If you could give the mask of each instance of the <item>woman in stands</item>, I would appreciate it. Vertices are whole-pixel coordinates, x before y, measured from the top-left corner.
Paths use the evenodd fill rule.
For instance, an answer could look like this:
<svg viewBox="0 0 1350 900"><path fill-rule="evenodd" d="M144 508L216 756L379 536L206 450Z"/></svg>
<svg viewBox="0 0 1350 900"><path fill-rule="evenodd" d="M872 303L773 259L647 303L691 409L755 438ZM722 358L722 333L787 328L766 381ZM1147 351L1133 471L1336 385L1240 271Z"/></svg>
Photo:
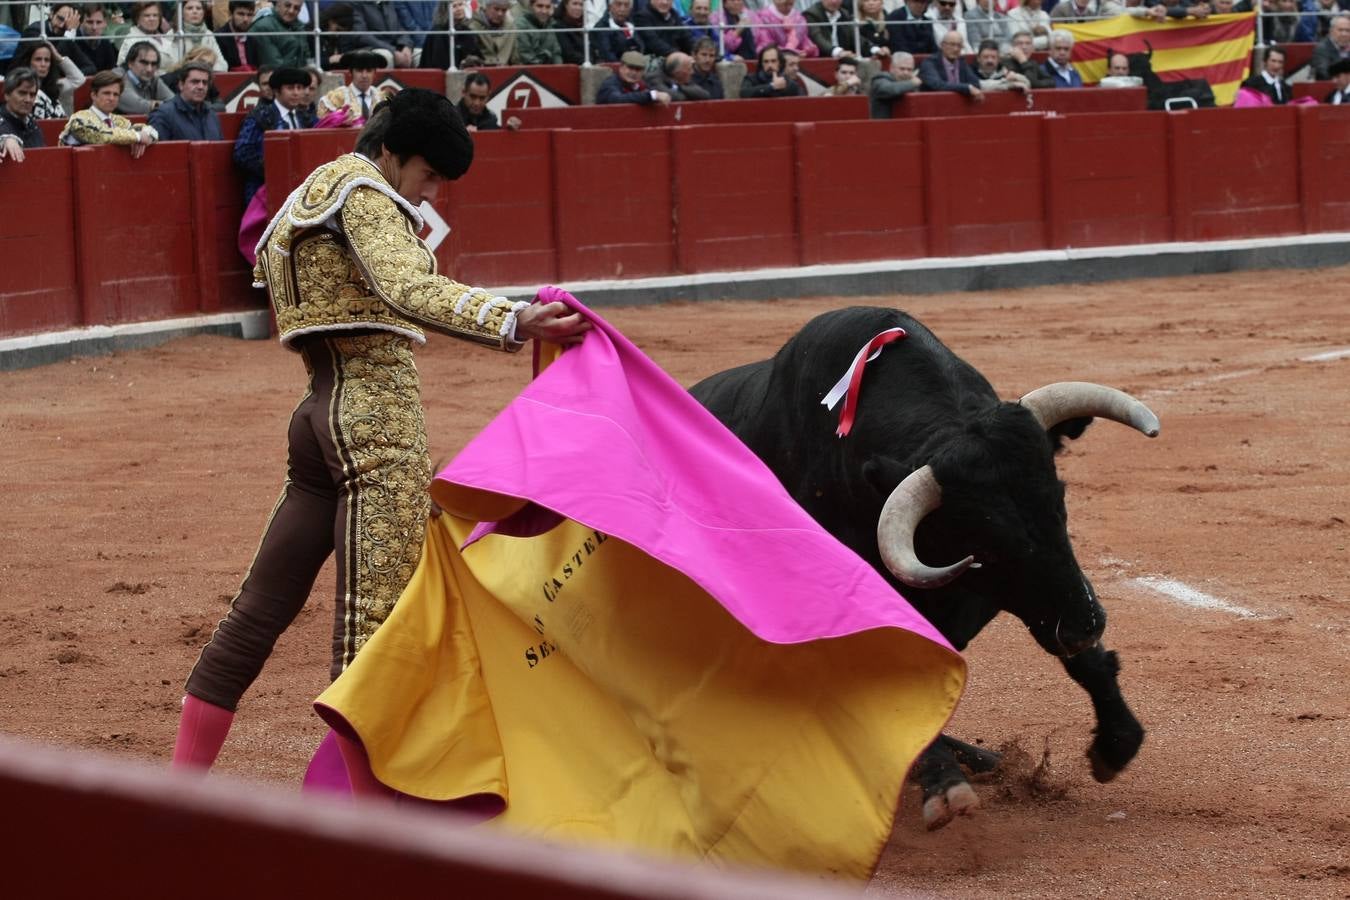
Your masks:
<svg viewBox="0 0 1350 900"><path fill-rule="evenodd" d="M801 93L801 89L795 81L784 77L782 73L781 53L776 45L768 45L759 51L757 70L753 75L748 75L741 84L740 98L762 98L796 96Z"/></svg>
<svg viewBox="0 0 1350 900"><path fill-rule="evenodd" d="M181 35L178 39L178 56L186 62L193 49L204 48L211 50L214 55L212 66L214 72L224 72L228 68L213 32L205 23L207 9L204 0L184 0L181 6Z"/></svg>
<svg viewBox="0 0 1350 900"><path fill-rule="evenodd" d="M891 54L890 37L886 24L885 13L882 0L860 0L858 7L858 15L861 26L859 32L863 53L871 57L889 58Z"/></svg>
<svg viewBox="0 0 1350 900"><path fill-rule="evenodd" d="M724 0L721 9L713 12L710 21L721 30L725 59L730 60L739 57L747 60L754 59L755 41L749 22L745 0Z"/></svg>
<svg viewBox="0 0 1350 900"><path fill-rule="evenodd" d="M33 114L36 119L53 119L66 117L68 113L60 102L63 89L74 90L84 83L84 75L73 61L59 54L50 42L43 41L29 44L14 57L14 67L30 67L39 78L39 91Z"/></svg>
<svg viewBox="0 0 1350 900"><path fill-rule="evenodd" d="M161 31L163 20L161 4L157 2L140 2L133 5L132 10L133 25L123 38L119 51L118 66L125 66L128 52L132 46L142 41L149 42L160 52L160 71L168 71L176 68L181 56L174 36Z"/></svg>
<svg viewBox="0 0 1350 900"><path fill-rule="evenodd" d="M158 140L158 133L148 125L134 124L116 111L123 89L122 76L113 71L106 70L96 74L92 80L91 107L74 113L59 136L60 144L73 145L114 144L128 146L133 158L140 158L148 145Z"/></svg>
<svg viewBox="0 0 1350 900"><path fill-rule="evenodd" d="M560 0L555 9L551 26L555 31L562 55L563 64L581 65L585 60L584 21L584 0Z"/></svg>

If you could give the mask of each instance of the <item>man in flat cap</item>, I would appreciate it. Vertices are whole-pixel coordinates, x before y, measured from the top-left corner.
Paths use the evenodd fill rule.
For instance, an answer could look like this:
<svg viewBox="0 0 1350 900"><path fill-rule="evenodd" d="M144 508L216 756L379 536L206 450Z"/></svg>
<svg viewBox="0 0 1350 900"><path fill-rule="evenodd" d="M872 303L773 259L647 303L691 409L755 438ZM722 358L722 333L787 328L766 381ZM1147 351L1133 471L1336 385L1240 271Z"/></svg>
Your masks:
<svg viewBox="0 0 1350 900"><path fill-rule="evenodd" d="M669 104L672 100L670 93L649 88L642 80L648 60L644 54L636 51L626 51L620 58L618 71L607 78L597 90L596 104L635 103L641 105L647 105L655 102L664 106Z"/></svg>
<svg viewBox="0 0 1350 900"><path fill-rule="evenodd" d="M463 175L473 159L473 141L448 98L425 89L405 89L375 110L358 137L355 151L317 168L280 208L259 242L254 283L269 290L282 345L301 354L309 382L290 420L287 478L243 584L188 677L174 761L177 766L210 767L223 743L242 695L258 675L275 642L302 608L323 565L336 549L337 585L330 675L340 675L389 614L420 561L429 509L430 462L413 351L430 329L498 350L516 351L531 337L568 345L581 341L590 323L561 303L515 302L439 275L433 253L417 236L423 225L418 205L435 200L440 184ZM360 748L341 741L344 756Z"/></svg>
<svg viewBox="0 0 1350 900"><path fill-rule="evenodd" d="M320 116L340 110L347 110L347 125L363 125L379 102L392 96L393 91L377 89L373 83L377 71L383 64L382 57L369 50L355 50L344 54L339 65L349 71L349 84L333 90L321 97L318 104Z"/></svg>
<svg viewBox="0 0 1350 900"><path fill-rule="evenodd" d="M243 123L233 148L233 162L244 174L244 202L246 206L265 180L263 165L263 142L265 132L278 129L298 129L314 127L316 117L305 108L306 93L311 83L310 73L302 68L282 67L272 71L268 80L273 96L272 102L260 102Z"/></svg>

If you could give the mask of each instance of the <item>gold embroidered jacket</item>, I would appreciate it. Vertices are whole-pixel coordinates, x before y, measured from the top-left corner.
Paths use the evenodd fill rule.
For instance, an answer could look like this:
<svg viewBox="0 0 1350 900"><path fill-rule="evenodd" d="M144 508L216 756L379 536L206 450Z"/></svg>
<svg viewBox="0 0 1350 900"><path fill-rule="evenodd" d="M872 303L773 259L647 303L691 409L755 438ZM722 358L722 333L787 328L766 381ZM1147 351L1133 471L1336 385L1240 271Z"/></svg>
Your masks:
<svg viewBox="0 0 1350 900"><path fill-rule="evenodd" d="M111 144L130 145L141 143L141 131L148 131L157 141L158 133L150 125L134 124L122 114L112 114L112 125L107 124L99 112L90 107L76 112L70 118L57 139L60 144L81 145Z"/></svg>
<svg viewBox="0 0 1350 900"><path fill-rule="evenodd" d="M357 154L347 154L316 169L289 197L265 231L256 251L255 286L267 287L275 311L281 342L286 345L305 334L374 328L402 334L419 343L425 342L424 327L506 350L518 350L521 344L513 340L516 314L529 303L511 301L438 275L435 257L417 235L423 225L419 212L393 189L371 161Z"/></svg>

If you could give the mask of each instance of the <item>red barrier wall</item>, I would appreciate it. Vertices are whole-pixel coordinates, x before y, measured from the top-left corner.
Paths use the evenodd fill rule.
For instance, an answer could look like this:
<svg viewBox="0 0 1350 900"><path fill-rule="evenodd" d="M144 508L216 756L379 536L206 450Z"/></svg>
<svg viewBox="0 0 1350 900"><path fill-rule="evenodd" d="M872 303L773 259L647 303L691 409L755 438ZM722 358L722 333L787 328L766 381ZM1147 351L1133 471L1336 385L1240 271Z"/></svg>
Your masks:
<svg viewBox="0 0 1350 900"><path fill-rule="evenodd" d="M762 124L673 129L674 189L677 221L676 252L680 272L698 272L795 265L798 259L796 213L793 188L796 176L791 124Z"/></svg>
<svg viewBox="0 0 1350 900"><path fill-rule="evenodd" d="M1295 107L1241 109L1201 109L1170 117L1171 185L1175 240L1202 240L1296 233L1303 230L1299 188L1299 142Z"/></svg>
<svg viewBox="0 0 1350 900"><path fill-rule="evenodd" d="M795 126L797 189L797 211L803 264L859 261L872 259L925 256L928 242L927 212L925 203L923 130L920 122L888 121L805 124Z"/></svg>
<svg viewBox="0 0 1350 900"><path fill-rule="evenodd" d="M515 110L511 113L521 120L523 130L562 128L587 129L643 128L686 125L767 123L814 121L864 120L868 118L868 101L864 96L843 97L783 98L685 102L665 107L655 104L640 106L633 104L596 105Z"/></svg>
<svg viewBox="0 0 1350 900"><path fill-rule="evenodd" d="M1147 104L1147 93L1143 88L1111 89L1082 88L1036 90L1031 93L1029 107L1027 94L1019 92L986 92L984 102L978 102L954 92L915 92L907 94L892 102L892 118L925 118L976 115L1005 115L1023 112L1052 112L1062 114L1145 111Z"/></svg>
<svg viewBox="0 0 1350 900"><path fill-rule="evenodd" d="M1045 119L1043 133L1048 176L1049 247L1064 247L1163 242L1171 239L1172 225L1168 196L1168 139L1166 118L1146 112L1057 117Z"/></svg>
<svg viewBox="0 0 1350 900"><path fill-rule="evenodd" d="M560 131L553 134L557 238L560 249L558 275L563 281L665 274L675 271L671 145L671 134L668 128L626 131Z"/></svg>
<svg viewBox="0 0 1350 900"><path fill-rule="evenodd" d="M243 212L242 179L232 164L232 144L225 142L191 142L189 146L189 172L193 234L196 243L198 307L206 313L264 302L264 295L251 287L252 268L238 251L237 232Z"/></svg>
<svg viewBox="0 0 1350 900"><path fill-rule="evenodd" d="M1313 81L1311 82L1299 82L1291 84L1291 92L1292 98L1297 99L1304 97L1312 97L1320 103L1335 89L1335 81Z"/></svg>
<svg viewBox="0 0 1350 900"><path fill-rule="evenodd" d="M1350 178L1345 177L1350 168L1350 111L1342 106L1301 107L1297 111L1300 141L1300 194L1306 230L1310 232L1350 230Z"/></svg>
<svg viewBox="0 0 1350 900"><path fill-rule="evenodd" d="M28 150L24 164L7 162L0 166L0 197L4 198L5 215L0 215L0 258L4 273L0 289L0 337L27 332L59 330L81 324L80 315L75 233L75 184L73 176L73 154L63 148Z"/></svg>
<svg viewBox="0 0 1350 900"><path fill-rule="evenodd" d="M941 256L1044 249L1047 245L1045 180L1040 117L979 117L925 120L926 168L930 230L930 255Z"/></svg>
<svg viewBox="0 0 1350 900"><path fill-rule="evenodd" d="M155 148L153 165L131 158L124 148L112 146L82 147L72 149L75 187L80 199L76 216L76 239L84 324L106 324L146 320L186 314L196 310L195 249L189 183L189 142L171 142Z"/></svg>

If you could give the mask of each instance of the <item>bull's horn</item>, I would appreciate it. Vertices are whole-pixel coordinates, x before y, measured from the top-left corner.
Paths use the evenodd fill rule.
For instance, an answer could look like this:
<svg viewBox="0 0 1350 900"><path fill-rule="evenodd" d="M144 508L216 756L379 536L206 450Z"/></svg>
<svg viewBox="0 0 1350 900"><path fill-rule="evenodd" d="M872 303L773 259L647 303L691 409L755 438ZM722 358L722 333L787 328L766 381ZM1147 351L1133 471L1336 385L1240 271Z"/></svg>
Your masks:
<svg viewBox="0 0 1350 900"><path fill-rule="evenodd" d="M878 524L878 543L882 559L889 571L904 584L916 588L935 588L947 584L965 571L975 561L972 555L952 565L939 568L927 566L918 559L914 547L914 537L919 521L941 505L941 488L930 466L925 465L909 475L893 490L883 507Z"/></svg>
<svg viewBox="0 0 1350 900"><path fill-rule="evenodd" d="M1121 391L1098 384L1082 382L1059 382L1036 389L1022 397L1018 403L1031 411L1045 430L1069 419L1088 416L1105 418L1133 427L1149 437L1156 437L1160 429L1159 419L1144 403Z"/></svg>

